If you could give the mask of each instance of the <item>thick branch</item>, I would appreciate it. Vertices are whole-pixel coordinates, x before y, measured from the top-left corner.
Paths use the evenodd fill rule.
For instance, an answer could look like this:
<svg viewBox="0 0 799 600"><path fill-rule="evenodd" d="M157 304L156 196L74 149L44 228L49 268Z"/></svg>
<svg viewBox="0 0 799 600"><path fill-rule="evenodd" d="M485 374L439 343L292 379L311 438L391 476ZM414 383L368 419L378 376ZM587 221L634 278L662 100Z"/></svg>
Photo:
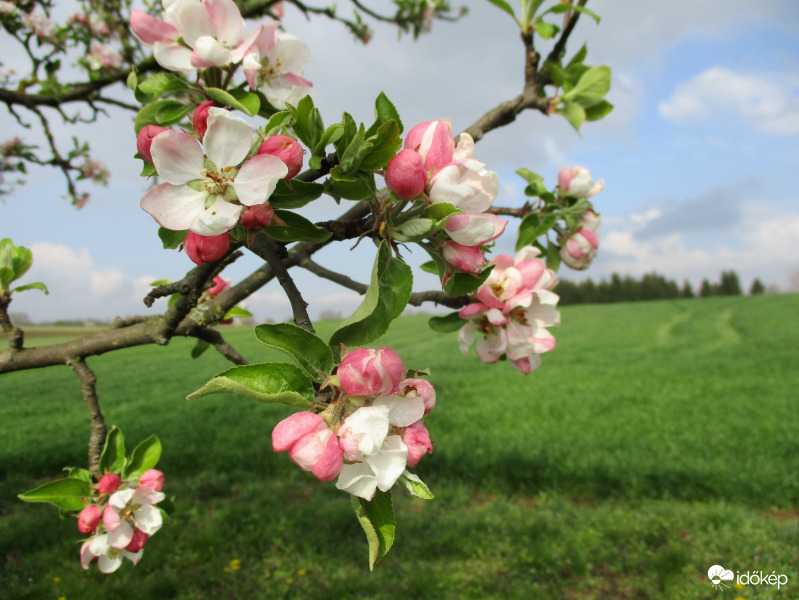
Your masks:
<svg viewBox="0 0 799 600"><path fill-rule="evenodd" d="M83 359L79 358L68 363L81 380L82 393L87 405L91 419L91 430L88 453L89 463L89 469L98 479L102 474L99 469L100 459L107 436L107 427L99 403L96 391L96 376Z"/></svg>
<svg viewBox="0 0 799 600"><path fill-rule="evenodd" d="M11 294L6 292L0 292L0 326L7 336L9 347L9 352L13 354L22 350L24 341L24 334L21 328L13 326L8 312L8 308L12 299Z"/></svg>

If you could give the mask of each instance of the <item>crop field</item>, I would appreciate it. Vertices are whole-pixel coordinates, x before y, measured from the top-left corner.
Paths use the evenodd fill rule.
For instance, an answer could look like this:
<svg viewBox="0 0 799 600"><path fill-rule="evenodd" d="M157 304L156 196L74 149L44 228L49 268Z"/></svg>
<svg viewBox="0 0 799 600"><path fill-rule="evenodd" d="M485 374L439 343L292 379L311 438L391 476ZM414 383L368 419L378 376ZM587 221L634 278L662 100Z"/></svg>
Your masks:
<svg viewBox="0 0 799 600"><path fill-rule="evenodd" d="M192 360L192 341L177 339L169 346L132 348L87 360L98 376L98 391L107 423L120 426L130 447L154 432L165 448L159 465L178 510L147 545L138 567L127 562L111 576L80 569L76 520L60 520L54 506L20 502L16 495L58 477L63 466L85 466L89 423L77 378L67 367L1 375L0 387L0 597L12 599L258 599L262 598L343 599L726 599L799 599L799 294L565 307L556 350L543 356L541 369L525 377L505 364L488 365L458 352L456 334L431 333L424 315L400 318L378 343L397 350L406 367L429 368L439 398L436 410L425 419L436 448L415 470L437 497L427 502L396 491L397 537L390 554L369 573L366 542L345 494L303 472L271 448L271 429L292 410L223 394L188 401L184 398L230 364L212 351ZM718 564L737 573L786 574L787 585L745 585L717 591L706 577L709 566ZM282 359L257 341L250 328L232 328L224 334L250 362ZM336 323L319 323L320 336L330 335Z"/></svg>

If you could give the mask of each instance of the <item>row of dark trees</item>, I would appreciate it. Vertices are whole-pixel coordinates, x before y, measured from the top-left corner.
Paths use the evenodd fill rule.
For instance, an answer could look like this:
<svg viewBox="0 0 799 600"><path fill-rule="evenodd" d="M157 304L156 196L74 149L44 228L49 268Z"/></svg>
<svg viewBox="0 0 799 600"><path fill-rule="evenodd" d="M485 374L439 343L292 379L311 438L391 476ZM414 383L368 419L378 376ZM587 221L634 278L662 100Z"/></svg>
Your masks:
<svg viewBox="0 0 799 600"><path fill-rule="evenodd" d="M735 295L743 295L739 279L734 270L722 272L720 280L711 284L706 278L702 281L698 294L693 289L689 281L685 280L681 286L677 283L653 272L645 275L639 280L628 275L622 276L616 273L612 274L610 280L602 280L597 283L590 278L579 282L560 280L555 291L560 297L559 305L590 303L605 303L633 301L686 298ZM766 290L760 279L754 279L749 291L750 294L762 294Z"/></svg>

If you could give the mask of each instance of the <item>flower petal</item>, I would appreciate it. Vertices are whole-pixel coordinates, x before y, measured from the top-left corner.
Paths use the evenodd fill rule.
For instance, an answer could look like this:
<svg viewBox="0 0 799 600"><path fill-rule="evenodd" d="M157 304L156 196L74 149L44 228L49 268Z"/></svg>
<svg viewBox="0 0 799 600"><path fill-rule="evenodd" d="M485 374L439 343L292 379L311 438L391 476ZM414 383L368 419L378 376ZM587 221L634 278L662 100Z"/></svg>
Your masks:
<svg viewBox="0 0 799 600"><path fill-rule="evenodd" d="M135 522L138 529L149 535L156 533L162 527L163 519L161 512L158 508L150 504L144 504L135 513Z"/></svg>
<svg viewBox="0 0 799 600"><path fill-rule="evenodd" d="M252 140L252 128L247 122L224 109L213 107L209 109L208 126L204 139L203 145L207 156L219 170L228 166L238 166L246 157L249 152Z"/></svg>
<svg viewBox="0 0 799 600"><path fill-rule="evenodd" d="M241 206L234 205L224 200L221 196L217 196L213 204L208 208L200 213L194 222L190 225L189 229L200 235L207 236L219 235L228 231L234 227L238 221L242 208Z"/></svg>
<svg viewBox="0 0 799 600"><path fill-rule="evenodd" d="M152 139L151 154L158 174L165 182L176 185L183 184L201 177L201 172L204 166L204 156L202 148L196 138L184 132L169 130L161 133Z"/></svg>
<svg viewBox="0 0 799 600"><path fill-rule="evenodd" d="M176 231L188 230L205 209L205 201L208 196L207 192L198 192L184 185L174 185L167 183L162 183L149 190L140 201L141 208L147 212L164 228Z"/></svg>
<svg viewBox="0 0 799 600"><path fill-rule="evenodd" d="M420 420L425 415L425 408L424 401L418 395L402 397L395 395L390 396L379 396L373 401L373 406L387 406L389 409L388 419L390 424L399 427L406 427Z"/></svg>
<svg viewBox="0 0 799 600"><path fill-rule="evenodd" d="M196 40L193 51L191 55L191 63L193 67L198 68L221 67L231 63L231 53L224 45L214 38L209 36L201 36Z"/></svg>
<svg viewBox="0 0 799 600"><path fill-rule="evenodd" d="M247 206L252 206L265 203L274 191L278 181L288 174L288 168L283 161L272 155L265 154L255 156L247 160L236 175L233 187L240 202Z"/></svg>
<svg viewBox="0 0 799 600"><path fill-rule="evenodd" d="M356 463L352 464L344 464L340 472L336 484L336 488L362 498L369 501L373 499L377 486L377 480L370 466L365 463Z"/></svg>
<svg viewBox="0 0 799 600"><path fill-rule="evenodd" d="M388 491L394 484L404 471L406 466L408 451L407 447L398 435L393 435L386 438L380 452L375 455L370 456L366 459L374 472L377 479L377 486L382 491Z"/></svg>
<svg viewBox="0 0 799 600"><path fill-rule="evenodd" d="M189 46L193 48L197 39L203 36L214 36L215 32L212 17L205 3L194 0L195 1L180 2L174 17L178 22L177 26L182 35L183 39Z"/></svg>
<svg viewBox="0 0 799 600"><path fill-rule="evenodd" d="M122 521L116 529L108 534L108 542L111 548L120 549L124 548L132 541L134 531L132 526L126 521Z"/></svg>
<svg viewBox="0 0 799 600"><path fill-rule="evenodd" d="M190 71L194 70L191 61L192 51L185 47L177 44L169 43L162 43L158 42L153 47L153 54L156 61L160 65L168 70L177 71Z"/></svg>

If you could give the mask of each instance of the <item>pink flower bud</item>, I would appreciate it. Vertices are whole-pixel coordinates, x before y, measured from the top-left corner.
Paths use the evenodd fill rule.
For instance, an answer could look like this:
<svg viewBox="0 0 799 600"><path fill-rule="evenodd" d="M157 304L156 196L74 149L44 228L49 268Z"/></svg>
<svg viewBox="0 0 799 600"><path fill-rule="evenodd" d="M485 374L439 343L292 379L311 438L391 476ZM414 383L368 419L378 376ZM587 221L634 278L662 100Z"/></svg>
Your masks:
<svg viewBox="0 0 799 600"><path fill-rule="evenodd" d="M404 396L413 396L420 397L423 401L425 408L425 415L433 410L436 404L436 394L433 386L428 380L417 378L409 378L404 380L400 383L399 390L399 395Z"/></svg>
<svg viewBox="0 0 799 600"><path fill-rule="evenodd" d="M407 462L407 466L412 468L416 467L421 458L424 454L433 452L433 446L429 436L429 433L422 421L418 421L405 429L401 436L403 441L408 448Z"/></svg>
<svg viewBox="0 0 799 600"><path fill-rule="evenodd" d="M437 120L418 124L409 131L405 139L404 148L414 150L421 156L425 169L429 170L442 167L452 162L455 146L452 134L452 126L450 120Z"/></svg>
<svg viewBox="0 0 799 600"><path fill-rule="evenodd" d="M378 394L387 395L395 392L404 374L404 369L400 357L393 351L386 347L382 347L376 350L363 348L357 349L347 354L342 361L337 373L341 387L349 396L366 396Z"/></svg>
<svg viewBox="0 0 799 600"><path fill-rule="evenodd" d="M213 236L203 236L189 231L184 240L183 245L185 251L187 255L194 263L199 265L220 259L226 254L229 248L229 238L227 233Z"/></svg>
<svg viewBox="0 0 799 600"><path fill-rule="evenodd" d="M305 411L291 415L279 423L272 432L273 447L276 452L289 451L290 458L302 469L310 472L319 479L323 481L329 481L337 476L343 465L343 452L339 445L338 438L320 415Z"/></svg>
<svg viewBox="0 0 799 600"><path fill-rule="evenodd" d="M393 193L402 200L410 200L415 198L423 192L427 181L427 174L421 156L413 150L407 149L401 151L390 160L387 166L385 178L386 184Z"/></svg>
<svg viewBox="0 0 799 600"><path fill-rule="evenodd" d="M590 171L585 168L577 166L578 167L569 167L561 169L558 176L558 184L561 195L576 198L589 198L599 193L604 188L604 180L602 179L595 183L591 177Z"/></svg>
<svg viewBox="0 0 799 600"><path fill-rule="evenodd" d="M581 216L580 221L580 228L596 232L601 225L601 216L597 213L591 209L587 209L585 213Z"/></svg>
<svg viewBox="0 0 799 600"><path fill-rule="evenodd" d="M93 504L85 507L78 515L78 528L81 533L92 533L97 527L102 517L102 513L98 505Z"/></svg>
<svg viewBox="0 0 799 600"><path fill-rule="evenodd" d="M216 296L220 294L226 290L230 287L230 281L224 279L219 276L214 276L213 280L216 284L208 290L209 294L212 296Z"/></svg>
<svg viewBox="0 0 799 600"><path fill-rule="evenodd" d="M583 270L587 268L596 256L599 243L598 237L594 231L583 229L570 236L563 245L561 249L561 258L564 264L568 267L575 270Z"/></svg>
<svg viewBox="0 0 799 600"><path fill-rule="evenodd" d="M448 241L443 244L442 249L442 256L446 262L461 271L474 274L481 273L486 261L483 252L479 246L465 246L453 241Z"/></svg>
<svg viewBox="0 0 799 600"><path fill-rule="evenodd" d="M274 135L264 141L260 146L257 152L258 155L267 154L278 157L288 168L288 174L281 180L289 180L295 177L302 170L303 162L304 150L297 140L288 136L282 135Z"/></svg>
<svg viewBox="0 0 799 600"><path fill-rule="evenodd" d="M291 415L279 423L274 429L272 433L272 437L273 447L275 452L280 452L289 450L299 439L308 434L314 432L319 425L324 422L323 416L307 411L303 411Z"/></svg>
<svg viewBox="0 0 799 600"><path fill-rule="evenodd" d="M137 136L137 148L138 152L149 164L153 164L153 161L151 151L152 140L161 133L168 131L166 128L155 125L147 125L140 130Z"/></svg>
<svg viewBox="0 0 799 600"><path fill-rule="evenodd" d="M155 491L161 491L164 487L165 482L164 479L164 475L161 471L154 469L149 469L143 473L140 479L140 484L141 486L150 488Z"/></svg>
<svg viewBox="0 0 799 600"><path fill-rule="evenodd" d="M241 224L246 230L255 229L260 229L269 226L274 216L274 210L268 202L252 206L245 206L242 211L240 217Z"/></svg>
<svg viewBox="0 0 799 600"><path fill-rule="evenodd" d="M145 545L149 537L149 535L143 532L137 528L135 528L130 543L123 549L129 552L135 553L140 551Z"/></svg>
<svg viewBox="0 0 799 600"><path fill-rule="evenodd" d="M202 103L196 108L192 118L192 124L195 131L198 135L200 141L202 142L207 129L207 123L209 114L209 110L213 105L213 101L207 101Z"/></svg>
<svg viewBox="0 0 799 600"><path fill-rule="evenodd" d="M101 494L110 494L117 490L121 482L121 479L119 475L115 473L109 473L101 477L97 485L97 491Z"/></svg>
<svg viewBox="0 0 799 600"><path fill-rule="evenodd" d="M500 236L504 232L507 222L496 215L488 213L452 214L446 222L445 229L454 241L465 246L478 246L492 241Z"/></svg>

